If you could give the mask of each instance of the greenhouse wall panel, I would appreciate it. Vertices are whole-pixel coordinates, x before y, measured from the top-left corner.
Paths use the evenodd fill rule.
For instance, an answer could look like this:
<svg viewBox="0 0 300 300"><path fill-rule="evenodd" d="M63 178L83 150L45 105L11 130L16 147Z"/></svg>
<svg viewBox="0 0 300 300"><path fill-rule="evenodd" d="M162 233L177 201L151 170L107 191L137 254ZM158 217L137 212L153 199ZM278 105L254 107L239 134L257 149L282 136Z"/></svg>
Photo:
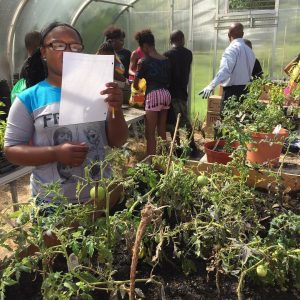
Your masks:
<svg viewBox="0 0 300 300"><path fill-rule="evenodd" d="M24 43L24 37L27 32L34 30L40 30L53 21L57 21L69 23L71 18L75 11L82 1L78 0L66 0L62 1L58 0L54 0L50 1L46 0L36 0L32 1L28 1L28 2L18 20L16 28L14 43L14 72L19 72L23 62L27 55Z"/></svg>

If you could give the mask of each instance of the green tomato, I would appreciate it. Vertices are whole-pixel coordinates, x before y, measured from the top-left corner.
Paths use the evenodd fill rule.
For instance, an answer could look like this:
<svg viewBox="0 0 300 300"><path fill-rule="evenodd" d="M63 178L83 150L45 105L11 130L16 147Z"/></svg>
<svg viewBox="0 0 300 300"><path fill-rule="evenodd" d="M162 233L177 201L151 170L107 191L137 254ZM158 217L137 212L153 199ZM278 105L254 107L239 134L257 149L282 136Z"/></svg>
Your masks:
<svg viewBox="0 0 300 300"><path fill-rule="evenodd" d="M204 186L208 184L209 182L209 180L207 176L203 175L199 175L197 178L197 181L200 186Z"/></svg>
<svg viewBox="0 0 300 300"><path fill-rule="evenodd" d="M144 258L146 253L145 254L145 249L143 245L142 247L141 245L140 250L138 255L139 259L143 259Z"/></svg>
<svg viewBox="0 0 300 300"><path fill-rule="evenodd" d="M256 269L257 275L260 277L266 277L268 270L266 266L262 264L260 265L258 265Z"/></svg>
<svg viewBox="0 0 300 300"><path fill-rule="evenodd" d="M105 199L105 190L102 186L98 186L98 200L101 201ZM90 195L91 199L95 199L96 198L95 187L93 187L90 191Z"/></svg>

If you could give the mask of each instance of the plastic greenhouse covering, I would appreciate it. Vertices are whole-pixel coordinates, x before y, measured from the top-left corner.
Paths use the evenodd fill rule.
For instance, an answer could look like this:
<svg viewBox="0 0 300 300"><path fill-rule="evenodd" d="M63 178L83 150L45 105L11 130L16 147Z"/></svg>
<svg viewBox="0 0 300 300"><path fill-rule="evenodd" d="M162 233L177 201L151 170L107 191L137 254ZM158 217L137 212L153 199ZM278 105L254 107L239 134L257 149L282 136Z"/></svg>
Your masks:
<svg viewBox="0 0 300 300"><path fill-rule="evenodd" d="M39 30L54 20L72 23L82 33L86 53L94 53L103 40L103 31L109 24L114 24L122 28L126 34L125 47L131 50L135 49L137 45L134 39L134 32L150 27L155 36L157 48L161 53L169 48L169 34L174 29L180 29L185 33L187 47L192 50L194 55L190 89L190 107L193 114L200 109L198 92L211 80L218 67L221 55L228 44L227 29L232 22L241 22L245 28L245 37L252 41L254 52L261 63L265 73L271 77L279 79L283 78L283 66L299 53L300 35L300 0L250 0L246 1L216 0L121 0L114 1L69 0L0 0L0 39L0 80L6 80L11 86L14 74L19 72L22 64L26 57L26 52L24 44L24 37L27 32L34 30ZM248 4L243 6L236 5L239 1Z"/></svg>

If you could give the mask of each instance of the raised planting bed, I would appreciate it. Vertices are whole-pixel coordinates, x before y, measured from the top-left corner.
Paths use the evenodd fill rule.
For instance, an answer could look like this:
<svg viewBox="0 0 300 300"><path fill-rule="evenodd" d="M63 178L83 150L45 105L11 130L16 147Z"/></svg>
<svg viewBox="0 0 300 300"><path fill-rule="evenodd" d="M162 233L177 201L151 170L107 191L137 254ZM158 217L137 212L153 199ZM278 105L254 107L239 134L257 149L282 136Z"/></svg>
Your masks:
<svg viewBox="0 0 300 300"><path fill-rule="evenodd" d="M261 169L257 169L249 168L248 172L247 183L250 187L260 188L265 190L274 192L278 191L279 186L285 193L294 192L300 192L300 176L299 172L300 170L300 166L290 166L285 164L283 170ZM215 164L203 161L199 163L198 161L187 161L186 165L197 173L202 172L212 173L219 168ZM237 170L233 170L237 177L239 174Z"/></svg>
<svg viewBox="0 0 300 300"><path fill-rule="evenodd" d="M168 157L150 157L146 162L140 163L114 178L124 186L124 199L116 205L109 215L105 210L105 217L94 220L90 218L91 211L83 206L74 205L65 210L44 218L37 217L37 224L30 224L30 221L21 219L18 227L1 233L1 243L5 245L5 238L13 239L16 244L14 259L4 261L1 268L0 291L10 299L37 299L147 299L151 300L166 299L241 299L295 299L299 298L300 278L300 251L299 247L300 213L298 202L294 205L294 200L299 201L300 195L295 193L292 198L284 194L258 191L246 186L246 174L236 175L232 170L230 165L220 166L210 172L203 172L196 163L177 159L168 163ZM27 241L35 241L39 246L40 251L31 256L20 258L20 250ZM41 237L45 230L56 235L60 244L46 248ZM54 226L59 219L61 227ZM78 226L74 229L72 225L76 221ZM100 184L108 185L107 179ZM29 288L32 283L35 287Z"/></svg>
<svg viewBox="0 0 300 300"><path fill-rule="evenodd" d="M225 164L225 165L230 161L232 160L232 152L238 147L238 143L231 144L229 147L227 146L231 151L230 152L226 151L226 141L222 140L213 140L215 141L210 141L205 143L204 145L204 149L207 157L207 161L210 163L216 163Z"/></svg>

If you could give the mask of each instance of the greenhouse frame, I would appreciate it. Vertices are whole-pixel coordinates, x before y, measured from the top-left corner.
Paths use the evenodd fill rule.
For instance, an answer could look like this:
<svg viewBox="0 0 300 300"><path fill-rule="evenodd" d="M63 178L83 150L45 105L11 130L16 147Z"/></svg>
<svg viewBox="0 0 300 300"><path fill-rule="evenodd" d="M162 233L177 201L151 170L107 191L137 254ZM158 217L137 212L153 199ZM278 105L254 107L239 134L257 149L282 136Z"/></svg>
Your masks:
<svg viewBox="0 0 300 300"><path fill-rule="evenodd" d="M300 299L300 0L0 0L0 300L191 300Z"/></svg>
<svg viewBox="0 0 300 300"><path fill-rule="evenodd" d="M28 31L39 30L52 21L56 20L70 23L78 28L84 38L86 53L94 53L103 39L103 31L108 25L113 24L121 27L126 33L125 46L132 51L137 46L133 36L136 31L146 28L151 28L155 36L158 50L164 53L169 47L169 33L175 29L180 29L184 32L186 39L186 46L193 51L194 58L193 62L191 86L191 99L190 106L192 114L204 108L205 103L199 101L198 93L212 78L218 67L221 55L228 43L227 34L227 28L233 22L239 21L245 26L245 37L252 41L254 51L262 65L264 72L272 78L282 79L284 75L282 69L299 51L299 36L297 32L300 27L300 0L246 1L247 5L241 8L238 3L242 1L218 0L213 1L205 0L120 0L116 1L98 0L66 0L62 1L32 0L24 0L16 1L0 0L0 7L1 27L0 34L1 39L0 52L1 65L0 74L0 79L6 79L11 85L13 78L13 74L18 73L26 55L24 43L24 36Z"/></svg>

